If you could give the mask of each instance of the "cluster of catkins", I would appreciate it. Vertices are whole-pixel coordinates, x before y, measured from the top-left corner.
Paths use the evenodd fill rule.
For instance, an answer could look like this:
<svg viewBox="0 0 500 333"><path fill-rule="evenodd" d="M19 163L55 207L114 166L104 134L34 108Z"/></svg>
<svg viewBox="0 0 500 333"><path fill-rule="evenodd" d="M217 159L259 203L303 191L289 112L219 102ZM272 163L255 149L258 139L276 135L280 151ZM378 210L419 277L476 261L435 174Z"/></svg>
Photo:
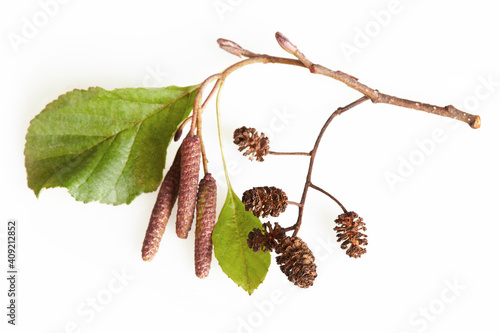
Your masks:
<svg viewBox="0 0 500 333"><path fill-rule="evenodd" d="M255 228L248 235L247 244L254 252L265 251L275 251L277 255L276 260L282 271L292 283L302 288L307 288L312 286L317 275L314 255L303 240L296 236L286 236L286 230L276 223L273 228L270 222L262 223L262 229ZM255 187L244 192L242 200L246 210L252 212L255 216L264 218L268 216L277 217L284 212L288 204L288 198L284 191L277 187ZM358 258L366 252L367 236L360 231L366 231L365 222L354 212L345 211L334 221L337 225L333 230L337 232L338 242L342 242L341 246L349 257ZM235 130L233 135L234 143L239 146L239 150L244 152L244 156L249 155L250 160L264 161L263 157L269 153L269 140L264 134L260 134L253 128L242 127Z"/></svg>
<svg viewBox="0 0 500 333"><path fill-rule="evenodd" d="M200 278L208 277L212 255L212 233L216 220L217 189L215 179L208 172L198 184L200 168L201 148L200 138L196 135L188 135L183 141L160 187L156 203L153 209L142 248L142 256L144 261L151 261L157 252L173 207L176 201L178 205L176 224L177 237L186 239L196 213L195 248L195 273ZM295 229L291 228L286 229L275 223L273 228L270 222L262 223L262 228L254 228L248 235L247 246L255 252L264 251L275 251L277 264L290 281L301 288L307 288L312 286L317 275L314 255L303 240L295 235L289 236L285 233ZM288 207L288 198L285 192L277 187L263 187L255 187L243 193L242 200L246 210L253 213L256 217L263 218L268 216L277 217ZM354 212L344 211L335 221L338 240L349 257L358 258L366 252L367 236L360 231L366 231L365 222ZM234 142L244 154L252 160L264 161L263 157L269 153L269 140L264 134L260 134L253 128L241 127L234 131Z"/></svg>
<svg viewBox="0 0 500 333"><path fill-rule="evenodd" d="M176 234L179 238L186 239L191 228L196 209L195 252L195 273L200 279L208 276L210 268L212 255L212 243L211 236L216 220L216 212L217 190L215 180L210 173L206 173L203 179L198 183L200 168L201 149L200 138L196 135L185 137L175 157L175 158L160 187L156 202L153 209L142 248L142 258L146 261L151 261L157 252L174 204L177 200Z"/></svg>

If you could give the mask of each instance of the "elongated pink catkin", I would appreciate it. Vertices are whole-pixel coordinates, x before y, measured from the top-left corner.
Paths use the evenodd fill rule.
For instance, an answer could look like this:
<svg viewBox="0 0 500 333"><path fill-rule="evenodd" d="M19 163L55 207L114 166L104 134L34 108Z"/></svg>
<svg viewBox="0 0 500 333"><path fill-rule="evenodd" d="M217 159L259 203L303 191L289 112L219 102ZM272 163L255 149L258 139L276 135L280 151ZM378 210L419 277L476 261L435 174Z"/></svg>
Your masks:
<svg viewBox="0 0 500 333"><path fill-rule="evenodd" d="M179 149L174 160L161 185L150 219L143 244L142 251L142 258L146 261L151 261L157 252L169 218L178 195L180 179L180 166L181 158Z"/></svg>
<svg viewBox="0 0 500 333"><path fill-rule="evenodd" d="M215 180L209 172L200 182L199 185L198 195L196 208L197 214L195 236L195 272L197 277L204 278L208 276L211 264L212 254L212 232L215 225L216 218L217 189Z"/></svg>
<svg viewBox="0 0 500 333"><path fill-rule="evenodd" d="M200 165L201 148L199 136L195 135L190 137L189 136L184 139L181 145L181 166L178 205L176 225L176 232L178 237L183 239L187 238L189 232L193 221L195 210L197 194Z"/></svg>

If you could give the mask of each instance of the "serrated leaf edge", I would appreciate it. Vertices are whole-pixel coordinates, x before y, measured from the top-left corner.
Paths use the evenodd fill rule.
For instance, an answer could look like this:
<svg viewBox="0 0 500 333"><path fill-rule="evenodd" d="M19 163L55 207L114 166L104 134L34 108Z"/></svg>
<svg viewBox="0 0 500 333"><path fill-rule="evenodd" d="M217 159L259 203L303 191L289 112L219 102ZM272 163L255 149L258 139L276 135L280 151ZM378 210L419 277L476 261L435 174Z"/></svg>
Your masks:
<svg viewBox="0 0 500 333"><path fill-rule="evenodd" d="M102 140L82 151L77 154L68 161L68 163L79 157L79 156L101 144L110 138L114 139L123 132L131 129L138 124L142 124L147 119L161 112L166 108L174 104L179 100L192 93L199 87L199 85L190 86L190 89L177 98L165 104L160 108L137 122L130 122L132 125L113 134L114 135L107 136ZM93 90L101 89L116 96L116 90L125 89L131 89L129 88L119 88L110 91L99 87L92 87L86 90L82 89L75 89L60 96L55 100L48 104L41 112L41 113L45 111L58 101L62 97L66 96L78 91L81 92L89 92ZM49 177L44 180L43 184L38 191L32 188L35 195L38 198L41 191L44 189L59 187L64 187L62 186L45 187L46 182L65 166L63 166L53 172ZM135 135L127 156L129 157L137 135ZM37 161L42 161L51 158L64 156L66 155L60 155L58 156L52 156L48 158L40 159ZM35 117L30 123L30 125L27 132L26 141L30 135L29 130L32 121L38 117ZM117 95L117 99L129 102L135 102L122 98ZM84 181L79 184L77 188L86 182ZM41 136L43 135L33 135L33 137ZM85 203L92 202L90 201L82 201ZM125 168L127 164L126 162L123 167ZM148 89L146 88L137 88L140 89ZM153 103L145 103L149 105ZM90 174L91 176L95 168ZM164 87L167 88L174 86ZM141 129L139 128L136 133ZM87 180L90 176L87 176ZM129 158L127 158L128 163Z"/></svg>

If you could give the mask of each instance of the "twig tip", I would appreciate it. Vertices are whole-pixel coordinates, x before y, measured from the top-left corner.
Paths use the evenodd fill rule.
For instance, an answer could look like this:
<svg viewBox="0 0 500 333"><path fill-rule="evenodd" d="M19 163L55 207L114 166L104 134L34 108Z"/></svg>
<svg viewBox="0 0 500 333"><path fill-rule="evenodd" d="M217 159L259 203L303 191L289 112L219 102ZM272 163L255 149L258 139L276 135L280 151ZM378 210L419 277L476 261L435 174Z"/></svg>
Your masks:
<svg viewBox="0 0 500 333"><path fill-rule="evenodd" d="M480 128L481 124L481 119L479 115L476 115L474 119L474 121L471 125L471 127L474 129L476 129Z"/></svg>
<svg viewBox="0 0 500 333"><path fill-rule="evenodd" d="M227 52L237 56L240 57L244 56L247 57L252 58L250 57L255 57L257 54L245 49L238 44L230 40L219 38L217 42L220 48L221 48Z"/></svg>
<svg viewBox="0 0 500 333"><path fill-rule="evenodd" d="M240 57L242 56L243 50L241 46L234 42L226 39L220 38L216 40L218 41L217 42L220 48L221 48L227 52L237 56Z"/></svg>

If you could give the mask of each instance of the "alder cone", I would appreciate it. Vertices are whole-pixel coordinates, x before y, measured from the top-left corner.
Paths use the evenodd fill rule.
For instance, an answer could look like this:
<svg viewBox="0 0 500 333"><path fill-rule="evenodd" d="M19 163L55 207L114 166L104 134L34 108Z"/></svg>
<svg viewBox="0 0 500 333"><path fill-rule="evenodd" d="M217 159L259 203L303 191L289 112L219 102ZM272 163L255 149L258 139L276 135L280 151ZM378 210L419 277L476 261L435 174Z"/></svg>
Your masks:
<svg viewBox="0 0 500 333"><path fill-rule="evenodd" d="M217 192L216 182L211 174L206 174L204 178L200 181L199 185L196 209L197 213L195 235L195 272L197 277L204 278L208 276L211 264L212 254L212 232L216 222L216 214Z"/></svg>
<svg viewBox="0 0 500 333"><path fill-rule="evenodd" d="M155 205L154 206L144 240L142 250L142 258L146 261L151 261L158 251L161 239L163 235L173 207L178 196L180 176L180 150L178 150L174 160L163 181L160 187Z"/></svg>
<svg viewBox="0 0 500 333"><path fill-rule="evenodd" d="M266 187L255 187L244 192L242 198L242 202L245 206L245 210L253 212L254 216L259 217L266 217L270 215L273 217L277 217L286 210L288 203L288 199L286 193L282 190L278 188L265 186Z"/></svg>
<svg viewBox="0 0 500 333"><path fill-rule="evenodd" d="M269 138L262 133L258 133L255 128L248 128L244 126L243 127L236 129L233 134L234 143L239 146L238 151L244 151L243 156L248 156L249 154L249 159L252 160L256 157L256 160L261 162L264 161L263 156L266 156L269 152Z"/></svg>
<svg viewBox="0 0 500 333"><path fill-rule="evenodd" d="M248 235L247 240L247 244L249 248L253 250L256 253L262 250L265 253L271 250L272 250L268 245L268 238L266 234L262 232L262 230L258 228L254 228Z"/></svg>
<svg viewBox="0 0 500 333"><path fill-rule="evenodd" d="M313 285L314 281L317 276L315 258L312 252L301 238L294 236L287 236L284 229L276 222L272 228L270 221L263 224L263 230L255 228L249 234L247 240L247 244L254 252L258 252L262 250L265 252L274 250L278 255L276 261L283 273L287 276L289 281L301 288L307 288Z"/></svg>
<svg viewBox="0 0 500 333"><path fill-rule="evenodd" d="M254 228L248 235L247 242L248 247L252 249L254 253L255 252L259 252L261 249L264 253L275 250L278 245L287 237L285 231L276 221L273 228L270 222L262 223L263 230L258 228Z"/></svg>
<svg viewBox="0 0 500 333"><path fill-rule="evenodd" d="M360 231L366 231L365 221L364 223L362 218L356 213L352 211L339 215L335 221L338 225L333 230L337 232L338 242L342 242L341 247L342 249L347 250L346 253L349 257L358 258L367 252L366 248L362 247L368 245L367 239L367 235Z"/></svg>
<svg viewBox="0 0 500 333"><path fill-rule="evenodd" d="M293 237L285 237L282 242L280 242L276 248L276 253L280 255L275 258L282 271L288 278L289 281L301 288L307 288L313 285L314 281L317 276L315 260L314 256L308 246L301 238L295 236Z"/></svg>
<svg viewBox="0 0 500 333"><path fill-rule="evenodd" d="M180 179L178 201L178 205L176 225L176 232L178 237L181 238L186 239L190 230L193 221L196 203L199 176L201 149L199 136L195 135L195 136L186 137L183 141L181 145Z"/></svg>

